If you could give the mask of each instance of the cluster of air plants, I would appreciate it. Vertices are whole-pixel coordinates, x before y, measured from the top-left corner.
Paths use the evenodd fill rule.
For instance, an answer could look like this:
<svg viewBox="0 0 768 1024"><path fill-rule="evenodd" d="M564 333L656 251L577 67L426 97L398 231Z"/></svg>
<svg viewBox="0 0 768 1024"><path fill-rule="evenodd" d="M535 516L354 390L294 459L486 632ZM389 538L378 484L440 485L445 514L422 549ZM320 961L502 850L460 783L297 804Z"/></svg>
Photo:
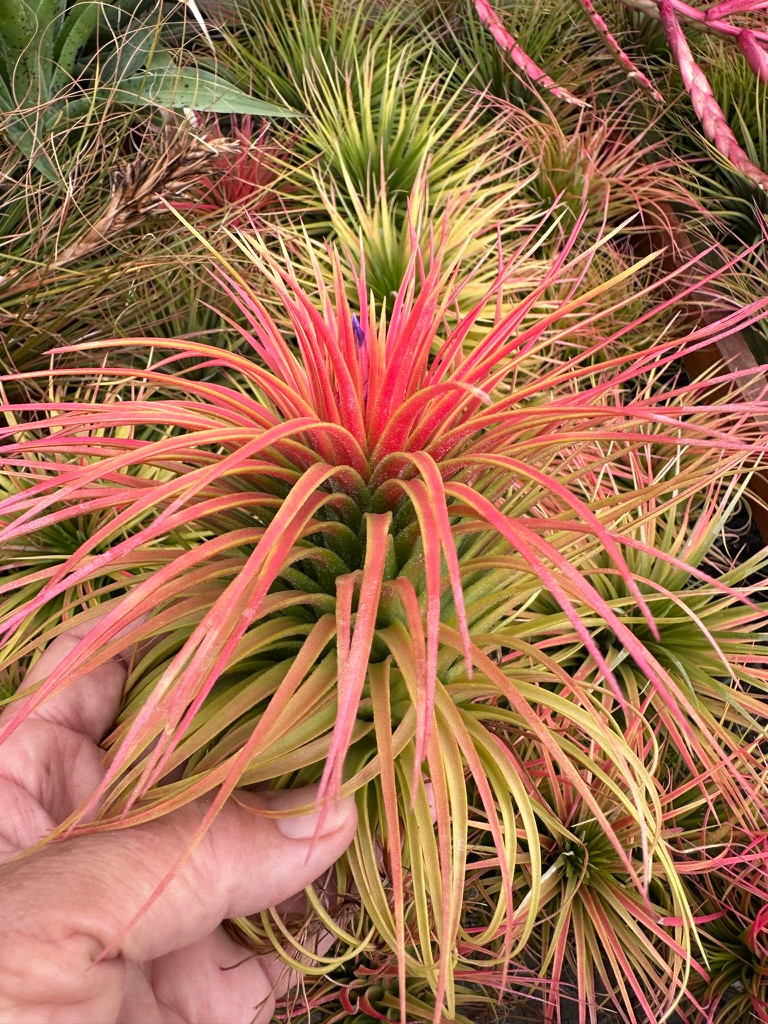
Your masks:
<svg viewBox="0 0 768 1024"><path fill-rule="evenodd" d="M439 239L428 254L415 251L390 309L372 301L361 266L353 306L337 259L330 291L319 266L314 296L307 295L290 263L262 254L257 265L290 318L292 341L280 332L250 281L229 266L217 276L236 304L250 356L188 340L132 339L156 355L145 371L104 360L122 342L83 342L79 376L91 391L75 400L13 405L3 432L0 550L11 571L2 585L3 670L11 675L67 624L106 609L105 620L38 689L33 706L112 654L119 631L156 641L130 675L123 713L107 741L110 757L103 785L63 828L85 831L153 818L208 792L216 795L201 830L238 785L320 783L322 799L355 792L361 817L357 839L336 873L328 907L320 891L310 897L309 910L339 941L313 970L327 976L360 959L397 979L386 990L400 1015L420 991L434 1020L459 1018L466 984L538 997L552 1018L572 975L583 1010L592 1020L606 998L630 1020L660 1020L684 999L693 973L702 976L695 904L684 882L687 869L721 838L721 814L745 830L761 823L766 799L757 758L763 727L764 611L735 578L715 576L701 562L763 450L766 409L756 401L749 417L694 383L655 396L645 382L687 347L708 344L728 323L600 361L631 325L600 331L624 302L621 278L601 284L603 312L583 284L595 250L578 250L579 222L528 296L504 306L468 351L464 341L516 265L503 265L484 298L465 316L449 317L463 282L445 280ZM244 941L301 949L309 921L292 930L274 911L257 922L234 922ZM593 329L593 348L525 371L566 337L580 308ZM552 310L530 316L543 294L571 282ZM518 263L537 247L544 228L530 234ZM731 319L752 321L763 307L756 302ZM216 383L190 372L217 366Z"/></svg>
<svg viewBox="0 0 768 1024"><path fill-rule="evenodd" d="M200 833L239 787L320 785L321 807L340 793L356 795L360 828L348 854L307 892L306 905L226 923L246 949L273 950L305 977L278 1009L279 1021L516 1021L734 1024L768 1018L766 917L768 609L762 594L768 556L750 532L744 547L734 524L748 522L768 451L768 390L754 362L715 367L706 379L688 379L679 366L741 330L762 339L766 306L759 203L763 83L746 99L742 79L764 78L762 3L719 3L706 9L669 0L621 0L599 9L584 0L406 0L351 5L346 0L252 0L203 8L199 38L150 9L69 5L34 18L38 58L0 47L0 96L15 145L0 154L0 224L7 238L0 288L0 694L7 705L0 743L19 725L12 694L45 645L70 625L106 616L39 687L27 711L135 639L140 646L106 750L105 780L55 835L111 829L161 816L205 794L213 799ZM686 163L693 147L667 137L672 123L692 124L684 105L658 106L674 82L674 61L738 196L717 201L719 169ZM187 100L192 77L219 90L210 103ZM745 55L738 86L725 61L738 45ZM686 46L705 56L713 99ZM704 254L673 240L681 220ZM32 116L43 101L52 121Z"/></svg>

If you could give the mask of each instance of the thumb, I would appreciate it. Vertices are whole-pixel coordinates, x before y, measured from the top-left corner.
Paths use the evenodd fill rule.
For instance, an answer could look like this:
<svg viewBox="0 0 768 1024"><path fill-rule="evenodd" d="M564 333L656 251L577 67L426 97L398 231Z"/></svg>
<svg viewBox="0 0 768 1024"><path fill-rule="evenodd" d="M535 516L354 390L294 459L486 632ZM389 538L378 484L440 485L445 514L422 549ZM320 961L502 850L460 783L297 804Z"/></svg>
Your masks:
<svg viewBox="0 0 768 1024"><path fill-rule="evenodd" d="M285 811L312 804L317 795L314 787L272 794L243 792L226 803L205 836L164 889L159 886L193 840L207 807L196 803L159 820L114 833L99 833L70 839L0 868L0 932L5 937L0 947L0 1015L9 1008L7 986L17 980L25 1002L69 1000L77 987L76 1001L88 998L84 988L101 989L116 961L142 962L192 943L212 932L223 919L253 914L288 899L325 871L344 851L354 835L357 815L351 797L334 805L324 818L322 834L315 836L318 814L272 818L259 817L259 810Z"/></svg>

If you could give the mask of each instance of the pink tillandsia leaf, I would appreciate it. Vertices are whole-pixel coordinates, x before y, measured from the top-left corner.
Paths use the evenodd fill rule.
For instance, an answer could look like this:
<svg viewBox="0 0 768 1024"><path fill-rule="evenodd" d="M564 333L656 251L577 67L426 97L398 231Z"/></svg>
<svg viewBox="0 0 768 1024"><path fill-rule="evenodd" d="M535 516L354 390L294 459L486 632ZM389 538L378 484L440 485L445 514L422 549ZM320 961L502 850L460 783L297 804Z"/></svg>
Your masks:
<svg viewBox="0 0 768 1024"><path fill-rule="evenodd" d="M384 576L391 512L381 515L368 515L366 521L366 554L360 582L356 618L349 645L339 666L339 704L337 717L318 795L319 799L329 801L336 796L341 785L344 755L348 749L359 703L367 672Z"/></svg>
<svg viewBox="0 0 768 1024"><path fill-rule="evenodd" d="M663 103L663 97L647 76L640 70L627 54L609 28L603 17L598 12L591 0L577 0L590 22L601 37L610 52L618 63L638 85L650 93L658 103Z"/></svg>
<svg viewBox="0 0 768 1024"><path fill-rule="evenodd" d="M464 644L464 654L468 675L472 673L471 645L462 588L460 568L446 503L446 497L442 477L434 461L424 453L416 452L405 457L414 464L424 480L400 481L399 485L411 499L420 522L423 541L427 589L427 623L425 692L417 707L418 720L413 785L414 793L419 767L425 758L430 736L437 678L438 636L441 611L441 551L447 565L459 628Z"/></svg>
<svg viewBox="0 0 768 1024"><path fill-rule="evenodd" d="M417 705L417 756L415 760L411 790L414 794L421 763L425 756L432 722L437 674L438 636L441 614L441 550L439 530L435 511L430 502L426 486L418 480L400 482L400 486L415 508L423 538L424 568L427 600L425 677L422 684L421 698Z"/></svg>
<svg viewBox="0 0 768 1024"><path fill-rule="evenodd" d="M696 63L684 32L677 18L671 0L660 0L660 16L671 52L679 68L686 89L690 96L695 111L701 122L706 135L735 168L762 189L768 188L768 175L751 160L738 141L713 93L711 86L702 68Z"/></svg>
<svg viewBox="0 0 768 1024"><path fill-rule="evenodd" d="M542 86L555 96L577 106L586 106L584 102L557 83L527 55L520 45L504 26L496 11L487 0L474 0L475 7L481 20L489 29L500 48L509 55L514 64L536 85Z"/></svg>
<svg viewBox="0 0 768 1024"><path fill-rule="evenodd" d="M669 0L670 5L677 18L681 21L692 25L701 30L710 32L732 39L738 36L741 28L724 19L713 14L707 17L707 12L699 7L695 7L683 0ZM656 19L660 21L663 0L619 0L625 7ZM756 35L761 42L768 42L768 32L757 28Z"/></svg>

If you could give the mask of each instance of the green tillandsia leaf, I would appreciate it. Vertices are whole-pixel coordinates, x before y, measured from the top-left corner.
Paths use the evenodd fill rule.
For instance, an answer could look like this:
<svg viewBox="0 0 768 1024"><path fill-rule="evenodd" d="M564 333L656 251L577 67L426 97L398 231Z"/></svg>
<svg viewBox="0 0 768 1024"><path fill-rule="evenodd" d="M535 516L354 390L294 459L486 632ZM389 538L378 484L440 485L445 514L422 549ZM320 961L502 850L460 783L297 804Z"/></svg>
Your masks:
<svg viewBox="0 0 768 1024"><path fill-rule="evenodd" d="M23 118L18 117L6 124L5 129L9 137L27 158L32 161L35 169L51 182L58 182L60 177L51 162L41 149L40 142L40 126L36 124L32 126ZM5 104L5 98L0 88L0 100Z"/></svg>
<svg viewBox="0 0 768 1024"><path fill-rule="evenodd" d="M67 15L54 47L54 55L57 65L51 79L51 89L55 92L62 88L74 74L77 56L93 34L98 22L100 5L92 0L74 6Z"/></svg>
<svg viewBox="0 0 768 1024"><path fill-rule="evenodd" d="M181 68L172 64L166 68L151 69L122 81L112 95L119 102L151 103L175 109L188 108L207 112L249 114L264 117L295 117L299 115L285 108L250 97L230 83L212 73L192 68Z"/></svg>

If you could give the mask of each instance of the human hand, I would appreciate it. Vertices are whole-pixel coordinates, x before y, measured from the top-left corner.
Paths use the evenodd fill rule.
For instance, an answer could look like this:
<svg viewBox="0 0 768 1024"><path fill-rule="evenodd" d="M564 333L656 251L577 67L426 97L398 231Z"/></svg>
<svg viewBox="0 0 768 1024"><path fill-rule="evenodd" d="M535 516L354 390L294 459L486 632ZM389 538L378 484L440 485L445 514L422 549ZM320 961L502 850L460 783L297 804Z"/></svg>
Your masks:
<svg viewBox="0 0 768 1024"><path fill-rule="evenodd" d="M0 1024L258 1024L271 1020L283 968L274 958L250 957L221 927L223 919L252 914L290 898L319 876L343 853L355 833L356 815L353 800L344 800L331 808L313 848L316 816L269 819L255 815L241 804L285 810L313 803L314 789L269 794L242 792L228 802L173 880L151 901L160 883L190 844L206 809L199 801L156 821L112 833L98 833L54 843L24 858L12 860L64 821L97 786L104 774L99 743L116 716L127 669L121 659L114 659L41 705L0 747L0 1019ZM95 623L57 637L28 674L24 689L39 683Z"/></svg>

